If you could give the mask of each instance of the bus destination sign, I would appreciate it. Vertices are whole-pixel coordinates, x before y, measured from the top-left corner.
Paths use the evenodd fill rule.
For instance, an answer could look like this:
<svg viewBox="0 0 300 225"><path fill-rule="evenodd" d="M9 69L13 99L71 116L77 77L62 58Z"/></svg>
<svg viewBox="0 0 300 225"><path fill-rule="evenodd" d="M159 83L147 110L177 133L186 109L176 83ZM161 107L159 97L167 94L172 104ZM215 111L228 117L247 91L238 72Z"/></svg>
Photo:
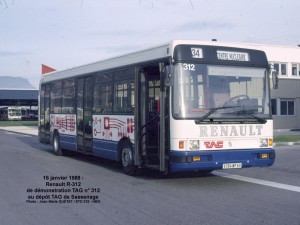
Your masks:
<svg viewBox="0 0 300 225"><path fill-rule="evenodd" d="M217 51L217 58L220 60L238 61L250 61L249 56L249 54L248 53L240 52L224 51Z"/></svg>

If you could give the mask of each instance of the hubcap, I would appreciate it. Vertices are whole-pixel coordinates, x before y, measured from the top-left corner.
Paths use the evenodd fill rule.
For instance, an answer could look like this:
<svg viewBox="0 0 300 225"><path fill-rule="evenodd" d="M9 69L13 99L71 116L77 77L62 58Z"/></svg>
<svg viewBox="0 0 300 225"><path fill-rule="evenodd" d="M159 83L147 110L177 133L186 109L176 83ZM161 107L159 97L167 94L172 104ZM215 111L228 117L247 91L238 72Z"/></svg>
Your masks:
<svg viewBox="0 0 300 225"><path fill-rule="evenodd" d="M132 155L131 150L127 147L123 149L122 154L122 163L124 167L128 167L130 164L132 160Z"/></svg>
<svg viewBox="0 0 300 225"><path fill-rule="evenodd" d="M54 147L54 151L57 152L58 150L58 139L56 135L54 138L54 144L53 142Z"/></svg>

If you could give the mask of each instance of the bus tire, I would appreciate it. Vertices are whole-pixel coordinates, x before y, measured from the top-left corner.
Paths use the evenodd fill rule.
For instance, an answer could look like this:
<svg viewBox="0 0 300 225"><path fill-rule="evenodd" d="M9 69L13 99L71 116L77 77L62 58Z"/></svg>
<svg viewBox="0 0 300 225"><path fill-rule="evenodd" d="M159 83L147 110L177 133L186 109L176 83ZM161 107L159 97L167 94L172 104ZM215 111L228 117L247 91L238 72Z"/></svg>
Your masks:
<svg viewBox="0 0 300 225"><path fill-rule="evenodd" d="M132 145L130 141L126 140L121 145L120 154L121 152L121 163L123 172L128 175L134 176L136 173L137 168L134 163L134 158L133 149Z"/></svg>
<svg viewBox="0 0 300 225"><path fill-rule="evenodd" d="M59 133L57 132L55 132L53 136L53 150L54 154L58 156L62 156L63 154L60 144L60 140Z"/></svg>

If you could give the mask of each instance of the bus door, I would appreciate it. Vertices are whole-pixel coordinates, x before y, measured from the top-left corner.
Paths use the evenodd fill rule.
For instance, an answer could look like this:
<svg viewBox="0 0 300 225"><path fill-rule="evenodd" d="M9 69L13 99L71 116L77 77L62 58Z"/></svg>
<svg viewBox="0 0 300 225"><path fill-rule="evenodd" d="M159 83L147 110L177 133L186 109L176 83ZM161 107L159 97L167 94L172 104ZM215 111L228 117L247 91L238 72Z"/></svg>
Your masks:
<svg viewBox="0 0 300 225"><path fill-rule="evenodd" d="M137 150L145 166L155 169L161 170L165 170L164 165L161 165L162 158L164 158L164 152L161 152L160 149L166 149L161 146L161 136L166 135L161 133L161 86L160 69L158 65L153 65L141 69L138 75L138 94L137 99L139 107L136 112L136 116L139 129L137 134L138 138Z"/></svg>
<svg viewBox="0 0 300 225"><path fill-rule="evenodd" d="M51 90L50 85L46 85L41 87L40 100L40 117L39 130L40 134L39 137L41 142L46 142L46 143L50 142L50 88Z"/></svg>
<svg viewBox="0 0 300 225"><path fill-rule="evenodd" d="M93 78L91 77L85 77L87 78L82 78L78 79L77 86L77 147L78 151L82 152L87 154L92 153L92 137L93 139L92 130L92 122L93 90Z"/></svg>
<svg viewBox="0 0 300 225"><path fill-rule="evenodd" d="M45 100L44 104L45 108L43 109L45 109L44 114L45 112L45 119L44 117L45 124L44 129L45 127L45 136L47 141L50 140L50 93L51 89L50 85L46 85L45 94Z"/></svg>

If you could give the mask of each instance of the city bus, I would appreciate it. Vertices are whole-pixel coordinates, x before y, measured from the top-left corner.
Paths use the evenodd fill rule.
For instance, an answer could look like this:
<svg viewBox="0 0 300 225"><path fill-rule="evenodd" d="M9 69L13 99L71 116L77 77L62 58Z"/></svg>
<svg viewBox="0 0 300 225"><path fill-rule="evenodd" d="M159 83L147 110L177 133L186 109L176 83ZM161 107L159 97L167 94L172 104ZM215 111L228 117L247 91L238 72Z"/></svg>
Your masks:
<svg viewBox="0 0 300 225"><path fill-rule="evenodd" d="M275 160L275 150L273 146L273 124L270 107L271 74L274 70L269 66L265 52L252 49L238 48L217 42L174 40L166 44L66 70L48 73L41 77L39 107L39 141L52 144L55 155L63 155L66 150L119 161L125 174L133 175L141 168L150 168L166 174L170 172L191 171L209 172L219 170L271 166Z"/></svg>
<svg viewBox="0 0 300 225"><path fill-rule="evenodd" d="M0 107L0 120L6 120L10 121L15 120L21 120L21 108L17 106L6 106L4 107Z"/></svg>

